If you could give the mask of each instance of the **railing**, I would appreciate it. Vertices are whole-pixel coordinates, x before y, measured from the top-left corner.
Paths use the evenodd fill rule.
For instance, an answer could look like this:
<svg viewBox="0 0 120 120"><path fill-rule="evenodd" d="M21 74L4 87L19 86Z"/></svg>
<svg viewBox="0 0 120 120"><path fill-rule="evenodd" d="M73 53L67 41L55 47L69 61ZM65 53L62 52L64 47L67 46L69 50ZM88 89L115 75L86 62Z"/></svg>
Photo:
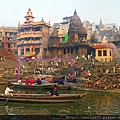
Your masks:
<svg viewBox="0 0 120 120"><path fill-rule="evenodd" d="M11 43L14 43L14 40L9 40L4 42L9 44Z"/></svg>
<svg viewBox="0 0 120 120"><path fill-rule="evenodd" d="M32 37L42 37L42 32L40 31L29 31L27 32L21 32L18 34L17 35L18 38L21 39L19 38Z"/></svg>
<svg viewBox="0 0 120 120"><path fill-rule="evenodd" d="M41 40L33 41L35 40L31 40L29 41L21 41L17 42L17 45L24 44L31 44L42 43L42 41Z"/></svg>

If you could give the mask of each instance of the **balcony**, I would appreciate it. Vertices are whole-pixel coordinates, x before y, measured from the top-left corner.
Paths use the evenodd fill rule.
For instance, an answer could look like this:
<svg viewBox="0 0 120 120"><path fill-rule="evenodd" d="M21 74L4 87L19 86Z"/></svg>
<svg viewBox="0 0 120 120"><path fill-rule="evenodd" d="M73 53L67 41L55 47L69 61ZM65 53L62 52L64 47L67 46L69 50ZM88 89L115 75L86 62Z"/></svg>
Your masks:
<svg viewBox="0 0 120 120"><path fill-rule="evenodd" d="M14 40L9 40L4 42L7 44L13 44L14 42Z"/></svg>
<svg viewBox="0 0 120 120"><path fill-rule="evenodd" d="M32 40L28 41L21 41L17 42L17 45L26 44L42 44L42 41L41 40L33 41L35 40Z"/></svg>
<svg viewBox="0 0 120 120"><path fill-rule="evenodd" d="M17 45L24 44L24 41L17 41Z"/></svg>
<svg viewBox="0 0 120 120"><path fill-rule="evenodd" d="M31 37L42 37L42 32L40 31L30 31L26 32L19 32L21 33L17 34L17 38L18 36L20 40L20 38Z"/></svg>

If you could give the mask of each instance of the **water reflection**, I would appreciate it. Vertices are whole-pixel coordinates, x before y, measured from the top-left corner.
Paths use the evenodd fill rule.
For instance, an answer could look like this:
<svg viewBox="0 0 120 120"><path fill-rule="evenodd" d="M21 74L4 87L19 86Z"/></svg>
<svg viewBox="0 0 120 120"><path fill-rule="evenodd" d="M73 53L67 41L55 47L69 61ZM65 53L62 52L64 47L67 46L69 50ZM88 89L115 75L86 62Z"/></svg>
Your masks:
<svg viewBox="0 0 120 120"><path fill-rule="evenodd" d="M13 111L13 107L11 107L5 106L5 109L7 113L7 115L16 115L12 113Z"/></svg>
<svg viewBox="0 0 120 120"><path fill-rule="evenodd" d="M94 92L88 92L88 94L83 98L78 101L79 102L74 103L70 103L50 104L35 104L25 103L27 104L21 103L13 103L8 101L8 107L7 110L4 106L4 102L0 102L0 114L3 115L11 114L20 115L119 115L120 113L120 101L119 103L120 97L120 93ZM47 94L45 93L49 90L28 90L14 89L16 93L27 93L32 94L30 93ZM67 94L74 93L83 93L83 91L64 90L59 90L59 93L63 93ZM3 92L3 89L2 90Z"/></svg>

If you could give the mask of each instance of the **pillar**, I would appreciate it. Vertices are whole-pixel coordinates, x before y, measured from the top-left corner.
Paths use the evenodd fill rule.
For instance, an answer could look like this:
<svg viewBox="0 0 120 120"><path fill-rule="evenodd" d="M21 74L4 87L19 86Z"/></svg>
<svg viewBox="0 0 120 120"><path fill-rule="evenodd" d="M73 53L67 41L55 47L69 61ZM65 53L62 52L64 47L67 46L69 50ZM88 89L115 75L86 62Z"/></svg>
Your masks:
<svg viewBox="0 0 120 120"><path fill-rule="evenodd" d="M21 54L21 49L22 48L18 47L18 56L22 55Z"/></svg>

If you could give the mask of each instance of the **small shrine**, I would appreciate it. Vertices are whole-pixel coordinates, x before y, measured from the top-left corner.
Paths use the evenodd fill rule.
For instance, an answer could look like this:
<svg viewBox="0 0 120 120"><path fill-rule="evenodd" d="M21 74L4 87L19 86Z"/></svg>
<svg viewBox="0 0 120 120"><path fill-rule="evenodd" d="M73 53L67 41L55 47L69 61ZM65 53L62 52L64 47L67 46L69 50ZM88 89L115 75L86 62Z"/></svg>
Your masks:
<svg viewBox="0 0 120 120"><path fill-rule="evenodd" d="M106 40L106 36L105 35L102 41L102 43L100 43L94 44L93 48L95 49L95 59L101 62L105 61L103 62L109 62L114 60L114 53L115 45L112 43L108 43L107 38Z"/></svg>

